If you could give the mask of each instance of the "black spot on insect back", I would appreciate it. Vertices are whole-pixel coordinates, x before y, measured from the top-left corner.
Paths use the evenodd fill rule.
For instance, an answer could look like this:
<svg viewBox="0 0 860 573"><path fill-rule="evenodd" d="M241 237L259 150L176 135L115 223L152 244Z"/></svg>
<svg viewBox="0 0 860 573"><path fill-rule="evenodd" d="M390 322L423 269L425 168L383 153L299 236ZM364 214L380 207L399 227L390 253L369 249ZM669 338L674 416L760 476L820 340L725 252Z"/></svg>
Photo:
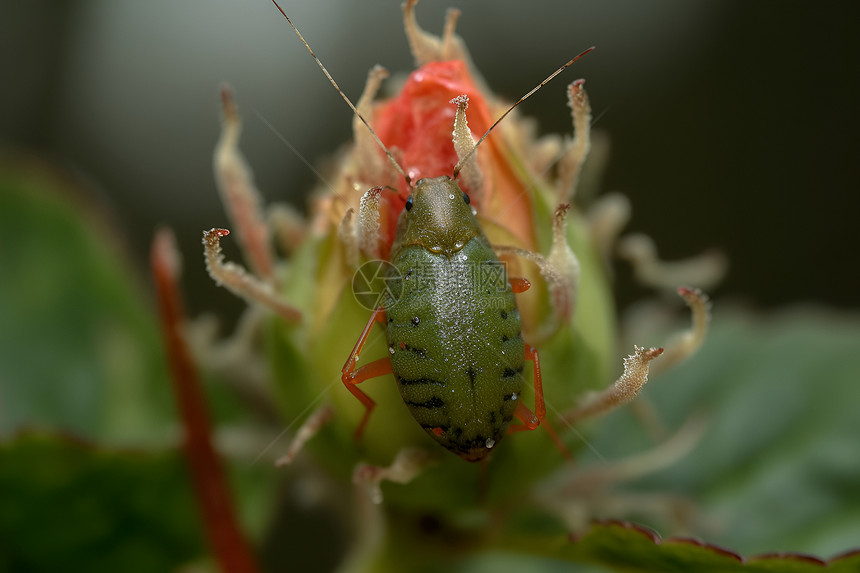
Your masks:
<svg viewBox="0 0 860 573"><path fill-rule="evenodd" d="M504 378L508 378L516 376L519 372L517 370L510 368L505 368L502 374L503 379ZM523 369L519 369L520 371Z"/></svg>
<svg viewBox="0 0 860 573"><path fill-rule="evenodd" d="M469 378L471 387L474 392L476 377L476 372L472 369L470 368L466 370L466 373Z"/></svg>
<svg viewBox="0 0 860 573"><path fill-rule="evenodd" d="M413 317L412 317L411 321L414 326L416 326L418 325L420 321L419 317L415 316Z"/></svg>
<svg viewBox="0 0 860 573"><path fill-rule="evenodd" d="M503 320L505 320L508 318L508 314L503 308L500 312L500 315Z"/></svg>
<svg viewBox="0 0 860 573"><path fill-rule="evenodd" d="M406 405L416 408L432 409L436 409L444 407L445 405L444 401L438 397L434 397L422 402L410 401L406 401Z"/></svg>
<svg viewBox="0 0 860 573"><path fill-rule="evenodd" d="M444 381L442 381L430 378L404 379L406 378L399 377L398 380L402 386L419 385L433 385L441 387L445 387Z"/></svg>

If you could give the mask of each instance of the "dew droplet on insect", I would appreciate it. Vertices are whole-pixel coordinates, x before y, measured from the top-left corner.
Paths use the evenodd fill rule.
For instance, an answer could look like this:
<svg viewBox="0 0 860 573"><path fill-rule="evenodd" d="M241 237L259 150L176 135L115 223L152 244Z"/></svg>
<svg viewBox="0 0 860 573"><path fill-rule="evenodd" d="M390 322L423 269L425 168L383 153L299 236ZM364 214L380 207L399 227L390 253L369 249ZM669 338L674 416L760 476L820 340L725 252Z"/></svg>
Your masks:
<svg viewBox="0 0 860 573"><path fill-rule="evenodd" d="M495 440L491 438L487 438L486 442L486 446L488 449L492 448L495 444Z"/></svg>
<svg viewBox="0 0 860 573"><path fill-rule="evenodd" d="M515 400L517 399L517 395L516 393L512 393L511 396L511 400Z"/></svg>
<svg viewBox="0 0 860 573"><path fill-rule="evenodd" d="M393 355L395 352L395 350L393 346L389 346L388 351L389 349L389 353Z"/></svg>
<svg viewBox="0 0 860 573"><path fill-rule="evenodd" d="M449 199L453 200L454 198L455 200L455 195L451 194L449 195Z"/></svg>

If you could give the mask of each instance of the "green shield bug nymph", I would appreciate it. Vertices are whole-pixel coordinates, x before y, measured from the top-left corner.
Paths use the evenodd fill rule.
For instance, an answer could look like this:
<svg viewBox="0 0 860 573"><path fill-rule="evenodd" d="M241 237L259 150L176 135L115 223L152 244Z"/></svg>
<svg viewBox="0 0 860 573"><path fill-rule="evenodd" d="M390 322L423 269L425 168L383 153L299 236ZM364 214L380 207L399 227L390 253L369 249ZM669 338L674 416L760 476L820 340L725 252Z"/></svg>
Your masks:
<svg viewBox="0 0 860 573"><path fill-rule="evenodd" d="M514 291L507 278L504 267L490 245L458 184L448 176L418 180L398 221L397 233L391 253L392 270L389 279L401 283L391 291L399 293L398 300L387 299L384 307L376 309L343 370L343 380L349 390L368 408L358 431L359 435L375 403L355 385L369 378L392 371L404 401L416 421L442 446L470 462L484 458L507 432L514 415L523 422L522 428L535 429L544 415L537 353L523 341ZM390 356L355 370L355 362L374 321L386 326ZM519 398L523 384L524 361L527 355L534 361L537 416L526 408Z"/></svg>
<svg viewBox="0 0 860 573"><path fill-rule="evenodd" d="M508 279L505 268L481 228L468 196L451 176L421 179L416 183L399 216L390 258L389 280L400 283L385 292L398 292L398 297L387 296L384 306L375 309L342 370L342 380L346 387L367 409L355 433L360 437L376 403L356 385L368 379L393 373L404 401L417 422L441 445L469 462L484 459L508 432L536 429L542 422L562 453L568 452L546 421L538 355L534 348L523 342L520 318L514 294L528 289L528 281ZM375 322L385 325L390 356L356 369L359 354ZM465 125L464 112L469 99L460 97L451 102L458 105L453 138L460 160L453 173L456 178L490 130L534 89L510 108L475 145L465 146L458 142L458 124ZM534 361L535 412L531 412L520 400L525 359ZM573 63L590 49L564 65L550 77ZM515 416L523 424L510 425Z"/></svg>
<svg viewBox="0 0 860 573"><path fill-rule="evenodd" d="M458 160L451 176L423 177L414 184L353 103L346 97L286 14L273 0L322 70L367 129L392 166L406 181L410 194L398 218L389 260L389 281L398 283L374 311L342 369L342 382L365 407L365 413L356 430L356 438L360 438L376 403L357 385L369 379L393 373L405 405L424 430L446 449L469 461L483 460L507 433L544 426L563 453L567 451L547 422L537 351L523 341L515 293L528 289L528 281L508 278L505 267L482 230L468 196L456 181L459 175L471 190L481 187L481 176L475 157L476 150L498 123L533 93L594 48L590 48L569 61L505 111L475 144L466 122L467 95L458 96L449 102L458 106L453 125L453 144ZM563 239L563 218L568 205L558 206L552 229L564 253L553 261L520 249L507 248L505 254L525 256L540 266L542 274L563 267L555 276L574 275L575 258ZM357 368L358 358L375 322L386 327L389 356ZM533 361L535 405L534 413L521 401L525 360ZM375 188L362 199L362 216L366 216L365 206L374 205L382 188ZM374 242L365 227L359 227L357 242L362 245ZM574 290L576 280L556 280L556 290ZM404 11L413 9L415 1L405 4ZM522 423L512 425L513 417Z"/></svg>
<svg viewBox="0 0 860 573"><path fill-rule="evenodd" d="M278 383L278 407L300 425L279 465L289 464L308 441L330 423L320 455L335 453L339 472L355 461L352 482L366 485L372 501L381 501L381 481L406 483L437 461L432 440L465 460L487 462L506 434L544 426L562 454L569 455L549 422L573 426L633 400L648 380L649 365L664 349L634 346L614 384L589 392L606 376L614 335L614 313L606 275L601 270L628 215L625 203L614 196L585 210L570 207L590 145L591 108L581 78L567 86L574 137L538 137L526 118L512 119L483 146L482 142L511 110L579 58L573 58L510 108L482 86L461 38L454 33L458 11L449 10L442 37L423 32L415 19L415 0L403 4L404 29L417 67L389 98L376 98L387 72L380 65L370 69L363 93L354 106L325 71L326 76L353 110L353 143L336 159L336 169L312 203L312 225L284 206L266 215L238 144L241 122L229 87L222 88L222 130L214 154L216 179L252 271L224 259L219 240L230 232L216 227L203 232L205 267L215 282L252 304L235 336L237 350L225 364L243 368L265 308L277 318L265 323L272 376ZM509 443L495 461L501 472L522 468L523 483L541 477L557 459L545 459L546 437L539 435ZM694 352L705 337L709 315L707 298L695 288L678 290L693 312L693 327L669 347L659 365L665 369ZM471 472L449 456L449 467L418 487L452 494L445 507L462 507L461 486ZM676 280L653 256L637 263L663 286ZM386 378L369 392L382 406L382 416L368 427L375 404L362 384L375 376ZM271 243L274 234L290 257L289 267L277 266ZM377 322L385 331L388 348L374 348L369 335ZM513 275L534 277L537 286L528 297L517 297L530 286L524 279L509 277L507 263ZM384 358L359 362L361 352L379 352ZM360 452L347 437L368 435ZM555 474L567 485L570 466ZM534 347L541 346L545 379ZM499 500L514 489L498 489ZM437 510L435 493L427 508ZM534 397L526 379L533 377Z"/></svg>

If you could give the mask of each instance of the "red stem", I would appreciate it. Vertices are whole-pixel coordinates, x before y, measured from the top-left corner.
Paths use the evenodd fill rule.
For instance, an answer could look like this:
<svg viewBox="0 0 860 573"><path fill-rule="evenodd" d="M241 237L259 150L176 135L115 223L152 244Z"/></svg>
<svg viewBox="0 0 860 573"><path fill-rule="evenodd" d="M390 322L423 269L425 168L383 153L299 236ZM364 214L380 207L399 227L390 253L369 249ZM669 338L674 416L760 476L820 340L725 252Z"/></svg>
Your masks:
<svg viewBox="0 0 860 573"><path fill-rule="evenodd" d="M213 448L206 401L199 375L183 335L184 307L177 285L179 272L179 257L173 233L167 229L160 229L154 239L151 252L151 265L155 280L164 342L172 377L171 381L185 431L185 452L190 468L195 493L210 546L224 573L254 573L258 571L255 560L239 527L233 507L230 493L220 461Z"/></svg>

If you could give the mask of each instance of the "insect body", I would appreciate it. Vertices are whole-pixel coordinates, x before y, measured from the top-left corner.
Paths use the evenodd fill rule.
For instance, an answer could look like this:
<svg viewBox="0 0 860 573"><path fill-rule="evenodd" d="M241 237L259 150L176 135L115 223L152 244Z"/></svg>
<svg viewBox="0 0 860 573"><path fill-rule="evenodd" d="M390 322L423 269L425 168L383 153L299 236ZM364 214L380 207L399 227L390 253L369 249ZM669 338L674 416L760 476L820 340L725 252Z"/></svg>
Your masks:
<svg viewBox="0 0 860 573"><path fill-rule="evenodd" d="M467 459L480 459L500 440L512 419L521 390L524 352L519 315L511 286L507 282L503 267L490 246L458 185L447 176L419 181L412 195L412 207L401 216L392 261L402 284L401 298L388 306L387 330L392 366L401 394L415 419L443 446Z"/></svg>
<svg viewBox="0 0 860 573"><path fill-rule="evenodd" d="M384 307L377 308L343 370L343 383L369 408L357 432L361 433L374 403L355 384L389 371L393 373L403 398L414 418L437 442L468 461L483 459L507 432L514 415L523 420L525 425L511 428L534 429L544 415L538 367L534 370L539 417L531 413L520 401L526 352L536 359L535 351L524 343L513 289L507 278L505 268L493 250L470 207L468 197L450 177L418 180L399 219L388 280L399 283L387 291L399 294L396 299L389 296ZM358 354L374 321L386 324L390 356L354 370Z"/></svg>
<svg viewBox="0 0 860 573"><path fill-rule="evenodd" d="M594 48L588 49L562 66L505 111L475 144L464 116L473 82L451 82L465 67L466 53L453 33L457 12L449 12L444 38L435 38L418 29L412 13L417 0L408 0L404 6L405 26L415 58L423 64L408 80L422 85L375 109L371 103L386 72L381 68L372 68L358 108L343 93L290 20L284 15L311 55L367 130L354 121L356 146L344 168L338 196L348 207L336 227L342 259L333 264L342 270L341 262L356 266L360 255L390 258L388 281L400 288L385 289L384 305L375 309L341 371L345 386L366 408L355 434L361 436L376 403L358 387L368 379L393 373L405 404L419 424L441 445L470 462L484 459L507 433L544 426L563 454L569 454L547 422L537 351L523 341L515 294L529 287L525 280L508 278L497 255L521 257L538 266L548 299L538 334L547 338L571 323L581 267L568 241L565 218L588 147L590 108L580 79L568 86L575 134L559 161L556 188L540 195L557 201L551 220L552 243L546 256L515 244L534 247L529 216L513 217L526 224L517 229L506 225L514 244L491 246L456 178L481 207L484 217L495 222L517 202L528 197L505 151L491 144L490 178L483 177L475 151L505 116L541 87ZM272 256L264 244L267 234L248 170L236 146L240 124L229 90L223 90L224 128L216 153L216 172L225 197L246 236L248 254L265 277L257 280L238 265L224 262L218 240L230 231L215 228L203 233L207 268L214 280L247 300L267 306L289 323L302 322L303 312L273 293ZM624 372L615 383L559 416L567 423L602 414L633 399L647 381L648 363L662 353L662 348L638 348L624 360ZM407 480L423 464L412 448L404 447L389 467L358 466L355 476L378 489L380 479ZM674 354L675 360L693 351L703 337L708 317L706 299L697 291L682 288L679 292L694 309L694 330ZM390 355L357 368L359 355L375 322L386 327ZM323 405L304 422L284 463L331 417L331 408ZM533 361L535 408L532 413L520 399L525 359ZM328 288L318 297L325 307L342 298L341 290ZM377 120L406 171L365 118ZM382 191L404 180L407 188L381 201ZM543 145L537 153L534 148L525 163L549 161ZM451 165L451 147L458 158L450 176L427 178ZM367 182L383 183L362 194L356 211L352 199ZM457 106L450 130L444 109L445 101ZM281 214L281 230L290 233L290 222ZM336 213L331 202L320 210L327 216ZM438 75L442 82L427 82Z"/></svg>
<svg viewBox="0 0 860 573"><path fill-rule="evenodd" d="M357 386L367 379L393 373L405 403L418 423L440 444L468 461L483 460L507 432L537 428L546 417L537 352L522 340L520 317L513 294L529 288L526 280L509 282L502 264L484 234L469 203L469 197L453 179L461 174L472 190L481 186L481 178L474 156L479 145L509 112L558 74L594 48L590 48L565 64L513 105L474 144L464 116L469 99L464 93L449 101L458 106L453 125L453 146L459 159L450 177L422 178L415 184L352 102L343 93L286 14L273 0L325 75L356 114L395 169L403 177L411 193L400 213L390 254L389 282L399 282L401 297L388 296L383 307L376 308L342 369L342 380L348 390L365 405L366 412L355 433L360 438L376 403ZM386 326L390 356L356 368L358 358L372 327L377 322ZM534 362L535 412L531 412L520 400L525 358ZM407 34L425 50L429 47L412 20L416 0L404 4ZM562 260L576 259L564 241L563 226L554 226L555 242L563 244ZM544 271L556 264L533 253L527 253ZM555 273L557 286L573 287L574 279ZM562 451L567 452L549 426L545 426ZM558 220L562 221L568 205L561 205ZM450 36L439 47L452 45ZM522 424L510 425L515 416ZM449 32L453 32L453 20L449 20Z"/></svg>

